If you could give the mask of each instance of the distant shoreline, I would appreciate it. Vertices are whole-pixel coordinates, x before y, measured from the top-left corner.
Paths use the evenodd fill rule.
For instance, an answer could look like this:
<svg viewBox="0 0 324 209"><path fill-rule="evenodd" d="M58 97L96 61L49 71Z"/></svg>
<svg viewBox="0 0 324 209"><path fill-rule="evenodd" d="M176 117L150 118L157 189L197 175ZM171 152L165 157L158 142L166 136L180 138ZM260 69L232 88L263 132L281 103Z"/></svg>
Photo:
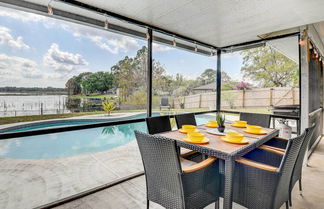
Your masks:
<svg viewBox="0 0 324 209"><path fill-rule="evenodd" d="M32 92L34 93L28 92L29 93L21 92L0 92L0 97L3 96L34 96L51 95L68 95L67 92Z"/></svg>
<svg viewBox="0 0 324 209"><path fill-rule="evenodd" d="M25 87L7 86L3 86L5 87L0 87L0 96L30 96L49 95L67 95L68 92L67 92L65 88L47 87Z"/></svg>

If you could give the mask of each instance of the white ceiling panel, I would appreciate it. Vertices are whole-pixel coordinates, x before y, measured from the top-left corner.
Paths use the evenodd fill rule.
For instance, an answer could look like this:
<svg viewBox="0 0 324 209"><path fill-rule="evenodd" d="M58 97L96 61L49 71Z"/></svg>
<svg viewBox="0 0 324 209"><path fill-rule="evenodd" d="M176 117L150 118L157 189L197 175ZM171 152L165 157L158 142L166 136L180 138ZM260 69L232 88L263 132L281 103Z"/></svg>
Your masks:
<svg viewBox="0 0 324 209"><path fill-rule="evenodd" d="M324 22L322 22L314 24L314 26L318 35L322 42L322 47L324 44ZM322 54L324 54L324 52L323 48L320 48Z"/></svg>
<svg viewBox="0 0 324 209"><path fill-rule="evenodd" d="M324 0L218 0L139 0L125 0L121 1L111 0L79 0L81 2L123 15L166 30L183 35L196 40L220 47L254 40L258 39L258 35L291 28L317 22L324 20Z"/></svg>
<svg viewBox="0 0 324 209"><path fill-rule="evenodd" d="M297 63L298 63L299 59L299 53L298 40L297 36L293 36L295 37L291 37L280 39L274 40L267 42L267 44L274 48L289 58Z"/></svg>

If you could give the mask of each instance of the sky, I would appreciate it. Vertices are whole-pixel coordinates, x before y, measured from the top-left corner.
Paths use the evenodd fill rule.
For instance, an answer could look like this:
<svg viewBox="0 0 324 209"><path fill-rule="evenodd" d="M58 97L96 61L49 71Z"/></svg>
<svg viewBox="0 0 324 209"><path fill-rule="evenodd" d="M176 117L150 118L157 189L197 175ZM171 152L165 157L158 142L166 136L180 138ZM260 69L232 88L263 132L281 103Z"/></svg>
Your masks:
<svg viewBox="0 0 324 209"><path fill-rule="evenodd" d="M0 87L6 86L29 87L45 87L50 86L63 88L67 80L73 76L85 72L110 71L110 68L126 56L133 57L140 48L146 45L146 41L110 32L105 30L77 24L31 13L24 12L3 7L0 7ZM200 75L204 70L209 68L216 69L216 57L205 56L167 46L156 44L153 45L153 58L161 63L165 68L168 74L173 75L177 73L183 74L187 78L193 79ZM237 53L223 55L222 61L222 70L226 72L234 79L240 81L242 78L240 73L240 69L242 64L242 57Z"/></svg>

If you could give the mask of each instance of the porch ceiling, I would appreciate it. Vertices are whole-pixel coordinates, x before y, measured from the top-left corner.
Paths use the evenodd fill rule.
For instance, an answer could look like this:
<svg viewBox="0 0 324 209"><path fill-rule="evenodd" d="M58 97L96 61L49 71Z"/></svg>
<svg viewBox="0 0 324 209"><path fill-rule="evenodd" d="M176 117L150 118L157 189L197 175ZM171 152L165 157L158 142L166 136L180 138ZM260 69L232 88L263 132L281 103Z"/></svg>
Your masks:
<svg viewBox="0 0 324 209"><path fill-rule="evenodd" d="M324 1L322 0L236 0L231 1L225 0L207 0L203 1L199 0L125 0L121 1L111 0L78 0L81 2L132 18L160 28L165 29L214 46L221 47L259 39L259 35L291 28L324 20Z"/></svg>
<svg viewBox="0 0 324 209"><path fill-rule="evenodd" d="M209 55L211 51L210 46L221 47L252 41L299 31L299 26L320 22L324 20L324 0L234 0L230 1L226 0L146 0L125 0L121 1L111 0L77 0L80 2L139 21L144 23L209 45L199 46L198 52ZM145 38L146 29L114 18L106 17L101 14L72 6L63 2L65 1L74 2L71 0L25 0L25 1L46 7L50 3L52 7L72 14L72 19L74 14L81 15L84 17L103 22L108 19L110 24L131 30L132 34L118 30L119 32L134 35L140 38ZM154 33L155 42L172 45L173 38L162 33ZM177 44L183 44L187 50L195 51L195 42L189 43L183 40L176 38ZM317 31L323 31L323 25L317 23ZM15 1L5 0L0 1L9 4L14 4ZM32 6L28 9L34 10ZM296 58L291 56L292 60Z"/></svg>

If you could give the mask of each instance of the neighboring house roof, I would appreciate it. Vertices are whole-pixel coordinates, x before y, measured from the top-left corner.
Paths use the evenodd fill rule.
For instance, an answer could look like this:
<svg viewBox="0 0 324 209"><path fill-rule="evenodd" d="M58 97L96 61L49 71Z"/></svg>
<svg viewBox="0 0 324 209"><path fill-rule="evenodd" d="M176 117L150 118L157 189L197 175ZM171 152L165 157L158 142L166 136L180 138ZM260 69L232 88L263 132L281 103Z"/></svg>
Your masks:
<svg viewBox="0 0 324 209"><path fill-rule="evenodd" d="M211 83L201 86L200 86L192 89L195 90L216 90L216 83L214 82L212 83Z"/></svg>

